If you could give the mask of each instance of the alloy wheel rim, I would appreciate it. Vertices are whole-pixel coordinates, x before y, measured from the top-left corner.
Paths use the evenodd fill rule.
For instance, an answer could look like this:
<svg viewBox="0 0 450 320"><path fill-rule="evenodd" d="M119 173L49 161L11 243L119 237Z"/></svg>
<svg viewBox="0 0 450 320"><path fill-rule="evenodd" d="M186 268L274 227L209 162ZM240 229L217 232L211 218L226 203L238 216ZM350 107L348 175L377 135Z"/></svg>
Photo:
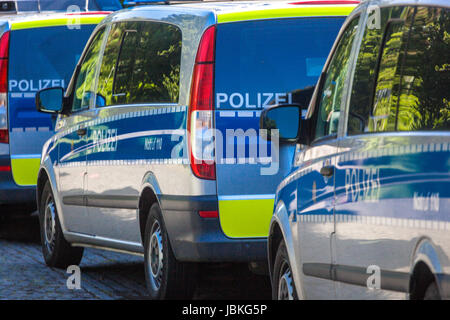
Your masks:
<svg viewBox="0 0 450 320"><path fill-rule="evenodd" d="M278 300L294 300L294 288L293 284L292 275L289 265L285 262L283 265L282 272L279 274L282 274L279 281L278 292Z"/></svg>
<svg viewBox="0 0 450 320"><path fill-rule="evenodd" d="M148 254L149 258L148 266L150 271L151 284L154 290L159 290L161 283L163 272L163 259L164 255L163 252L163 248L161 228L157 220L152 227L152 231L149 246L149 250Z"/></svg>

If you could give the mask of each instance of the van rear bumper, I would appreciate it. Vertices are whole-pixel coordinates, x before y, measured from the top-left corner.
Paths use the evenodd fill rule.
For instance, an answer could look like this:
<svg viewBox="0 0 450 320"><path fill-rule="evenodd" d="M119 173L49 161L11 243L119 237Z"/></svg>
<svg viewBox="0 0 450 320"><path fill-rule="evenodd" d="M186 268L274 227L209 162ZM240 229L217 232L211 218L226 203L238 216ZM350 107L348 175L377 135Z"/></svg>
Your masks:
<svg viewBox="0 0 450 320"><path fill-rule="evenodd" d="M223 232L221 228L219 218L203 218L199 216L198 212L203 210L208 211L218 210L218 201L217 196L160 196L163 218L176 259L180 261L199 262L239 262L266 261L267 257L267 238L251 239L238 239L228 238Z"/></svg>
<svg viewBox="0 0 450 320"><path fill-rule="evenodd" d="M24 207L35 206L36 200L36 186L25 186L27 187L18 186L14 181L11 171L0 171L0 206L19 205L23 205ZM10 166L10 161L9 156L0 156L0 167L5 167ZM0 210L0 213L6 211L4 210Z"/></svg>

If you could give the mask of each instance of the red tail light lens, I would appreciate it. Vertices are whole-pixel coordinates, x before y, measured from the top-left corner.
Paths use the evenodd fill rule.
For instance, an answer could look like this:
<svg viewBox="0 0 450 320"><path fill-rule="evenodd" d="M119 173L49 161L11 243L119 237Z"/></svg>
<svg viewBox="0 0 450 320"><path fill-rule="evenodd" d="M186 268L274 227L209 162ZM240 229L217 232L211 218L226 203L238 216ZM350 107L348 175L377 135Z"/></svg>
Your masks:
<svg viewBox="0 0 450 320"><path fill-rule="evenodd" d="M214 76L215 44L216 27L212 26L205 31L202 37L197 53L194 69L191 90L191 95L188 119L188 124L190 151L190 162L193 173L199 178L213 180L216 178L215 172L214 151L212 147L214 143L212 132L213 128L214 104Z"/></svg>
<svg viewBox="0 0 450 320"><path fill-rule="evenodd" d="M199 211L199 213L200 217L205 218L218 218L218 211Z"/></svg>
<svg viewBox="0 0 450 320"><path fill-rule="evenodd" d="M4 33L0 39L0 143L9 143L8 121L7 112L7 104L8 82L8 65L9 45L10 31Z"/></svg>
<svg viewBox="0 0 450 320"><path fill-rule="evenodd" d="M0 129L0 143L9 143L9 136L8 129Z"/></svg>
<svg viewBox="0 0 450 320"><path fill-rule="evenodd" d="M11 166L0 166L0 172L7 172L11 171Z"/></svg>

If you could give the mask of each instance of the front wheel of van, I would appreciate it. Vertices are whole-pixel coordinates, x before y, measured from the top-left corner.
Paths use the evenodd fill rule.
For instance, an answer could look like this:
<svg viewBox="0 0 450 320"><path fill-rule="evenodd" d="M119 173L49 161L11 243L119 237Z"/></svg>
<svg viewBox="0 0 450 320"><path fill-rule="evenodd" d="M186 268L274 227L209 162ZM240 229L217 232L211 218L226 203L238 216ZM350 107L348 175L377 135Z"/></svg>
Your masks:
<svg viewBox="0 0 450 320"><path fill-rule="evenodd" d="M195 289L196 269L195 265L191 263L182 263L177 261L173 253L167 234L159 205L156 203L151 206L145 229L145 241L144 245L145 251L144 255L145 259L145 274L147 287L149 292L150 298L157 300L168 299L191 299Z"/></svg>
<svg viewBox="0 0 450 320"><path fill-rule="evenodd" d="M285 243L282 241L279 246L276 256L273 270L272 289L272 296L273 300L297 300L296 290L292 274L292 270L290 264L286 247Z"/></svg>
<svg viewBox="0 0 450 320"><path fill-rule="evenodd" d="M83 248L72 247L65 239L61 227L58 215L53 193L49 182L47 182L42 192L41 201L39 212L40 231L42 251L46 265L50 267L62 268L66 268L71 265L78 265L82 259L83 253Z"/></svg>

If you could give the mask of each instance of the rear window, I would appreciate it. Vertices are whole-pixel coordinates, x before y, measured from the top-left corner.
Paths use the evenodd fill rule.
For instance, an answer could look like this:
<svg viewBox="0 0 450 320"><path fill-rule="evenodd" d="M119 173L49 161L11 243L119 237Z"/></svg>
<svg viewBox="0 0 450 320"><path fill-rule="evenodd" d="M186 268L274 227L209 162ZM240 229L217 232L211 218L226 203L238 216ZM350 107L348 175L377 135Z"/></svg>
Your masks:
<svg viewBox="0 0 450 320"><path fill-rule="evenodd" d="M297 103L308 106L314 87L335 39L344 20L342 17L324 17L320 18L281 19L221 24L217 28L216 51L216 74L215 79L216 109L261 109L268 105L284 103Z"/></svg>
<svg viewBox="0 0 450 320"><path fill-rule="evenodd" d="M79 29L69 29L65 26L51 27L17 30L12 31L10 36L9 69L9 87L10 99L9 103L11 128L18 127L51 127L51 119L47 115L36 112L34 97L37 91L44 88L60 86L66 88L69 82L75 67L85 45L96 25L81 25Z"/></svg>

